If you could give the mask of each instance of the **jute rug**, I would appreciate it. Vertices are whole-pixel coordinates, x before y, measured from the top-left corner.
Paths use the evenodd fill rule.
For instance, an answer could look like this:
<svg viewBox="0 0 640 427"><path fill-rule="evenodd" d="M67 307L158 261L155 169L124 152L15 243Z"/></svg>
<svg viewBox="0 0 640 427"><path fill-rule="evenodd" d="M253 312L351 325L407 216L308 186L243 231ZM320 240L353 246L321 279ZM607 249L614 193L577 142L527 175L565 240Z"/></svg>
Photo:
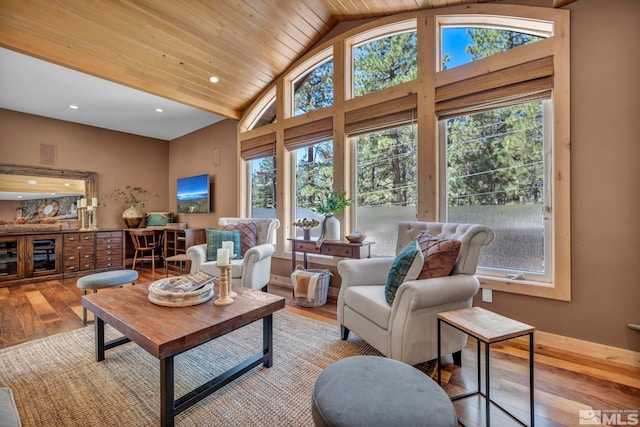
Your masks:
<svg viewBox="0 0 640 427"><path fill-rule="evenodd" d="M107 351L105 361L99 363L94 360L94 329L91 325L81 329L29 342L0 350L0 384L13 390L23 426L133 426L156 426L160 424L159 381L159 361L132 342ZM177 416L176 425L184 426L312 426L310 398L315 379L325 367L342 358L357 355L380 355L377 351L352 333L348 342L340 340L338 327L282 310L274 314L274 364L272 368L258 367ZM261 347L262 325L261 320L178 356L175 360L176 396L181 396L241 361L257 353ZM106 331L107 340L119 336L118 332L107 326ZM428 363L418 367L432 374L435 363Z"/></svg>

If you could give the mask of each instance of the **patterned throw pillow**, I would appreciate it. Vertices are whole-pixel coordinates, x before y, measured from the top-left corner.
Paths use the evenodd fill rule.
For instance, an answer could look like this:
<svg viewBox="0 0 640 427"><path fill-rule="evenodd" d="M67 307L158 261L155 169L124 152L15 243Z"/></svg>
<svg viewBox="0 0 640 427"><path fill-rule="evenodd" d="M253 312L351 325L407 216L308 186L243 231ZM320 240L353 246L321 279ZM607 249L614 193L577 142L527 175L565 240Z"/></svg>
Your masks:
<svg viewBox="0 0 640 427"><path fill-rule="evenodd" d="M240 247L240 254L234 248L234 251L240 258L244 257L245 253L252 247L256 246L257 238L257 224L253 222L248 223L228 224L220 227L221 230L232 231L237 230L241 233L239 249Z"/></svg>
<svg viewBox="0 0 640 427"><path fill-rule="evenodd" d="M210 229L206 229L207 258L207 261L217 261L217 249L222 248L222 241L234 241L234 248L240 247L240 240L241 232L236 230L237 231L225 231Z"/></svg>
<svg viewBox="0 0 640 427"><path fill-rule="evenodd" d="M427 231L422 231L416 238L424 259L424 265L417 279L425 279L448 276L451 272L457 260L461 244L461 242L456 240L440 239L431 235Z"/></svg>
<svg viewBox="0 0 640 427"><path fill-rule="evenodd" d="M397 290L403 282L417 279L423 264L423 257L419 247L416 241L412 241L396 256L389 271L385 284L385 297L390 306L393 304Z"/></svg>

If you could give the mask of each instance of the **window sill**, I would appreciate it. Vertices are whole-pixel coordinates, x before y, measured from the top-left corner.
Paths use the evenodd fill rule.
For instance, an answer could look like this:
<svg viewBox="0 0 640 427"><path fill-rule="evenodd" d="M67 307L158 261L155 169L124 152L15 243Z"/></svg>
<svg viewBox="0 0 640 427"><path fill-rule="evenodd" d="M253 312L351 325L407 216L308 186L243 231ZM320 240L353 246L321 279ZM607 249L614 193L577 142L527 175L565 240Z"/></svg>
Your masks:
<svg viewBox="0 0 640 427"><path fill-rule="evenodd" d="M553 299L565 301L571 301L570 284L568 283L563 286L552 283L548 283L524 280L515 280L491 276L482 275L478 274L477 276L480 282L481 287L498 291L537 297Z"/></svg>

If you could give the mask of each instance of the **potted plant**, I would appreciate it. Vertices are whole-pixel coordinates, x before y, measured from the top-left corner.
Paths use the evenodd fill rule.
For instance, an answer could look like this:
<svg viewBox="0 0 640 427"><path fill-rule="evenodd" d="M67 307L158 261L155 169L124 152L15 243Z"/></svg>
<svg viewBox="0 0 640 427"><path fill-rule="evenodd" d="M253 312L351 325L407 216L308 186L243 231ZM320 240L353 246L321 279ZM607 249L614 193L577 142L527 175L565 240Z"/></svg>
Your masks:
<svg viewBox="0 0 640 427"><path fill-rule="evenodd" d="M128 185L123 188L116 188L107 196L117 200L122 199L125 204L129 205L129 208L125 209L122 215L124 221L128 228L137 228L141 223L144 216L143 212L137 208L139 204L141 208L145 208L145 204L148 199L147 196L148 191L140 186L134 186ZM158 198L159 196L157 192L154 197Z"/></svg>
<svg viewBox="0 0 640 427"><path fill-rule="evenodd" d="M351 199L346 197L346 191L343 189L334 189L329 194L322 198L310 208L312 211L319 214L324 215L324 219L322 223L322 229L319 241L325 240L341 240L340 229L340 222L334 215L342 212L347 207L351 205L352 201Z"/></svg>

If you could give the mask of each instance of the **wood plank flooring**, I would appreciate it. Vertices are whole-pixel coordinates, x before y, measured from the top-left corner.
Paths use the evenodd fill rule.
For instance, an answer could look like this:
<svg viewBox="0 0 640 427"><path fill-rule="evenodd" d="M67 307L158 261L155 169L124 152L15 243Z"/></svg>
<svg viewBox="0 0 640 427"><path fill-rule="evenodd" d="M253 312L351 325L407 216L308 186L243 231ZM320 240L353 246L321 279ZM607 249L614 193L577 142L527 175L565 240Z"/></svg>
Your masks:
<svg viewBox="0 0 640 427"><path fill-rule="evenodd" d="M640 411L640 368L546 347L535 347L535 423L539 427L578 426L580 410L622 411L619 421L626 422L629 411ZM76 287L75 279L64 279L0 288L0 348L10 346L82 327L81 291ZM491 393L495 401L529 425L528 374L528 349L525 341L510 341L491 345ZM463 367L454 366L450 357L443 362L443 387L450 396L477 389L476 342L471 338L463 353ZM292 300L291 289L270 285L270 292L286 297L286 310L336 325L336 340L340 339L336 314L336 302L330 298L326 305L314 308L300 307ZM485 403L483 398L475 396L453 402L459 418L466 427L485 426ZM493 426L506 427L520 425L495 407L491 407L491 422ZM157 269L153 276L149 267L139 269L141 284L164 277L164 269ZM630 423L613 425L635 425Z"/></svg>

